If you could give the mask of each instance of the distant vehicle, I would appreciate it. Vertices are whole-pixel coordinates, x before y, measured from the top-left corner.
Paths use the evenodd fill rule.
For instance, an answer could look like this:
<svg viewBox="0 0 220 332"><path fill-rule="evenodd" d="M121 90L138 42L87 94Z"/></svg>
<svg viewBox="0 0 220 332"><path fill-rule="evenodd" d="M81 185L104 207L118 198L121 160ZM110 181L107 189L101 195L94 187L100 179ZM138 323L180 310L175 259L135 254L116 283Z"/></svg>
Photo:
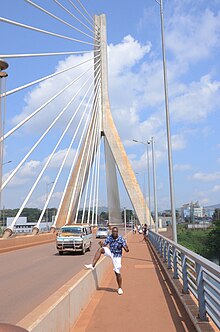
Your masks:
<svg viewBox="0 0 220 332"><path fill-rule="evenodd" d="M74 224L76 225L66 225L62 227L61 228L56 239L56 246L58 251L61 256L65 252L80 252L85 255L86 250L90 250L92 243L92 233L91 226L89 225L80 225Z"/></svg>
<svg viewBox="0 0 220 332"><path fill-rule="evenodd" d="M109 229L106 227L99 227L96 234L96 238L106 238L109 234Z"/></svg>

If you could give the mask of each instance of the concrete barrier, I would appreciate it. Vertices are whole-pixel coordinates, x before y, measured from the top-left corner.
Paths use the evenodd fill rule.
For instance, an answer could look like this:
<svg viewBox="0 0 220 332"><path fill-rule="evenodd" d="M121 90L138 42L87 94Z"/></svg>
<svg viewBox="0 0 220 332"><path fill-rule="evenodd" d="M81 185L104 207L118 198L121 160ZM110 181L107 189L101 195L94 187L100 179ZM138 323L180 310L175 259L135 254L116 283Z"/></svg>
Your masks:
<svg viewBox="0 0 220 332"><path fill-rule="evenodd" d="M103 256L97 264L94 271L87 271L85 270L81 271L70 280L46 300L20 321L16 324L26 329L30 332L40 332L44 331L49 332L69 332L78 318L81 312L89 302L92 296L112 268L112 264L111 260Z"/></svg>
<svg viewBox="0 0 220 332"><path fill-rule="evenodd" d="M56 240L56 233L42 233L40 234L34 235L30 234L24 235L18 235L11 237L7 239L0 238L0 253L21 249L29 247L46 243L52 242ZM97 230L97 227L94 227L92 231L93 234L95 234Z"/></svg>
<svg viewBox="0 0 220 332"><path fill-rule="evenodd" d="M6 239L1 238L0 241L0 253L24 248L37 245L51 242L55 241L56 237L56 233L43 233L45 234L31 235L21 235L14 237Z"/></svg>

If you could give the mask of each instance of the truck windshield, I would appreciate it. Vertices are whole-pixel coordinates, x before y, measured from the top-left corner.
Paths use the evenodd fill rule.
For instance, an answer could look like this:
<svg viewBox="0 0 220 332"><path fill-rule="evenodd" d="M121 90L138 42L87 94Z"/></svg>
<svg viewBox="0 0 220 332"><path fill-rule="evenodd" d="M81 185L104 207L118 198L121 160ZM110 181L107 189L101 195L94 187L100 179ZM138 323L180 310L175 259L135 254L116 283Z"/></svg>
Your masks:
<svg viewBox="0 0 220 332"><path fill-rule="evenodd" d="M81 228L79 227L73 227L69 228L65 227L67 228L62 228L61 231L63 233L70 233L77 234L81 234Z"/></svg>

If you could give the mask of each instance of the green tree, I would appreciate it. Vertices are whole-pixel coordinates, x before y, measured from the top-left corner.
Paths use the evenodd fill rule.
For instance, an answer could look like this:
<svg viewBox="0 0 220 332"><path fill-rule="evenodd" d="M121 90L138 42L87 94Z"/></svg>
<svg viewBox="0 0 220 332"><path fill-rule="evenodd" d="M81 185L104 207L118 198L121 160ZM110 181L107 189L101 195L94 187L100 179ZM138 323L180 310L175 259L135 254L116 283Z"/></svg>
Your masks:
<svg viewBox="0 0 220 332"><path fill-rule="evenodd" d="M131 210L126 209L126 221L128 222L134 219L134 212L135 211ZM124 209L121 213L121 218L124 223Z"/></svg>
<svg viewBox="0 0 220 332"><path fill-rule="evenodd" d="M220 220L220 209L218 208L216 208L214 212L212 217L213 221L217 221Z"/></svg>
<svg viewBox="0 0 220 332"><path fill-rule="evenodd" d="M109 219L109 215L108 212L102 211L100 214L100 220L108 220Z"/></svg>
<svg viewBox="0 0 220 332"><path fill-rule="evenodd" d="M209 249L209 254L219 258L219 262L220 260L220 220L216 220L213 224L214 224L214 226L213 230L209 233L207 241L207 246ZM218 210L220 209L215 209Z"/></svg>

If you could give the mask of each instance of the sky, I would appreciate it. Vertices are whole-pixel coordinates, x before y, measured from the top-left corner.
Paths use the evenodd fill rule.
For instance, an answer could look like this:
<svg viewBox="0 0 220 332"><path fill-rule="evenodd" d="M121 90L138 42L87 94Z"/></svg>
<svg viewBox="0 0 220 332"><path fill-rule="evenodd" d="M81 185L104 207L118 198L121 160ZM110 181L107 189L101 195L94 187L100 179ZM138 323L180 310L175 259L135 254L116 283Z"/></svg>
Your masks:
<svg viewBox="0 0 220 332"><path fill-rule="evenodd" d="M219 110L220 100L220 0L207 1L203 0L164 0L165 41L167 62L168 90L173 160L175 201L176 207L191 201L198 201L203 207L220 203L220 136L219 132L220 114ZM83 0L82 3L91 15L105 13L107 18L108 66L109 94L112 114L118 131L141 188L145 194L147 185L146 145L133 142L134 139L145 143L153 136L155 140L155 150L157 185L158 210L170 209L169 176L167 153L166 124L164 95L160 21L160 9L156 0L120 1ZM0 54L53 52L88 50L92 51L93 46L62 39L0 22L2 39ZM30 147L46 129L55 115L59 114L62 105L69 100L70 92L66 92L32 120L14 135L5 141L3 170L5 179L21 160ZM14 208L20 205L49 155L50 148L55 142L55 135L63 129L70 118L70 114L66 114L37 151L26 161L17 175L3 192L2 203L6 208ZM8 59L7 91L72 65L91 58L91 52L78 56L59 56L22 59ZM70 72L54 78L7 97L5 133L73 79ZM1 9L1 16L8 19L75 38L93 42L92 40L35 8L26 1L4 0ZM42 208L47 192L51 187L59 164L64 159L68 138L59 148L40 184L26 205ZM90 33L52 0L32 0L37 4L85 32ZM100 194L99 205L106 205L106 195L103 147L101 153ZM58 183L51 200L50 206L58 205L63 192L63 184ZM130 201L119 177L121 206L131 207ZM68 0L58 0L62 5L77 16L77 13ZM71 163L70 158L62 177L64 183ZM151 177L151 201L153 202L152 166L150 167ZM88 61L83 67L89 69L92 63ZM75 156L76 146L71 149L71 156ZM80 69L76 69L75 74L80 75ZM77 97L74 108L81 98ZM76 130L75 122L71 129ZM71 1L79 6L76 0ZM80 96L87 90L83 89Z"/></svg>

